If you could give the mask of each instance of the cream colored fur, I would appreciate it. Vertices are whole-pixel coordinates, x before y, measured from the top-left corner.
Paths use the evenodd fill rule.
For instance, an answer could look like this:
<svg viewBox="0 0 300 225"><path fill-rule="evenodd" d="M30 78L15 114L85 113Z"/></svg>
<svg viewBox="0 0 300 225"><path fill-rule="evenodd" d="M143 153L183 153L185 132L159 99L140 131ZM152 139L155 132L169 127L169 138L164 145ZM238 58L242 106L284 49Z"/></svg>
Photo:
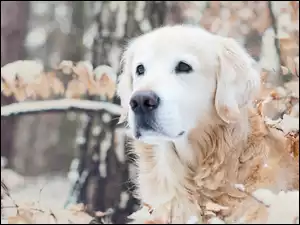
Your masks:
<svg viewBox="0 0 300 225"><path fill-rule="evenodd" d="M245 194L234 187L235 184L243 184L249 193L259 188L269 188L273 191L299 189L299 164L287 153L285 141L276 130L269 130L265 125L252 107L252 101L259 89L260 81L259 71L254 62L237 42L232 39L211 34L197 27L176 25L160 28L139 37L130 42L124 54L123 61L123 69L118 86L118 92L130 130L134 131L134 113L130 110L129 103L132 94L140 90L151 90L159 95L163 104L157 109L156 121L164 131L165 135L148 132L143 133L141 139L132 142L133 151L137 154L138 175L136 182L138 189L138 195L142 201L152 206L157 217L175 215L172 223L186 222L190 216L200 214L204 216L207 202L213 202L231 208L219 216L231 221L236 221L242 217L248 222L266 221L266 211L264 207ZM179 76L173 73L172 69L179 60L185 60L193 66L193 72ZM134 70L139 63L145 63L147 72L141 77L136 77ZM181 131L186 132L182 138L175 137Z"/></svg>

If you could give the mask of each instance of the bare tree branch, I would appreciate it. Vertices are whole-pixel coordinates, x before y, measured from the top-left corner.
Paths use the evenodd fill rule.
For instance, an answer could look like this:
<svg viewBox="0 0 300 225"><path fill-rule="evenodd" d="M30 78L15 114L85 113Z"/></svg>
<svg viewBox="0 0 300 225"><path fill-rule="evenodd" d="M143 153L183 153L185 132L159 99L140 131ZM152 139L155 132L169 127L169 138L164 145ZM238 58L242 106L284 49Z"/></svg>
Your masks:
<svg viewBox="0 0 300 225"><path fill-rule="evenodd" d="M280 65L284 65L284 64L281 57L280 45L278 35L278 30L277 23L275 15L273 11L272 1L268 1L268 7L272 23L272 27L274 31L275 36L274 40L274 44L276 49L277 54L279 58Z"/></svg>
<svg viewBox="0 0 300 225"><path fill-rule="evenodd" d="M90 111L96 111L105 110L115 115L121 115L123 109L118 105L107 102L102 102L87 100L62 99L61 99L59 100L51 100L41 101L23 102L15 103L1 107L1 117L6 117L15 115L26 114L31 114L45 112L53 112L70 110L85 111L85 112Z"/></svg>

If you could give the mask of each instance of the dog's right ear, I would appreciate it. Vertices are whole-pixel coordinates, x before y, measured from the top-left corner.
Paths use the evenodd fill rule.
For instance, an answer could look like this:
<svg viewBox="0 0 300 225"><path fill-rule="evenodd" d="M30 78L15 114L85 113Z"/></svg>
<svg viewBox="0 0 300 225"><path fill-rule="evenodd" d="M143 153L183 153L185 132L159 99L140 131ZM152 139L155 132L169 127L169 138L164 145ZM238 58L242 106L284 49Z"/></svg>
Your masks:
<svg viewBox="0 0 300 225"><path fill-rule="evenodd" d="M125 121L127 117L129 106L130 97L132 92L132 74L131 70L133 54L132 55L132 50L128 47L124 52L121 59L121 63L122 71L118 78L117 90L117 94L119 97L121 101L121 107L122 107L124 111L122 115L120 116L119 123L121 123Z"/></svg>
<svg viewBox="0 0 300 225"><path fill-rule="evenodd" d="M250 56L234 39L222 37L221 39L218 56L219 68L217 75L217 87L215 99L215 106L218 114L223 121L227 123L237 122L240 115L240 109L251 103L255 96L258 92L260 87L260 73L259 69L254 61Z"/></svg>

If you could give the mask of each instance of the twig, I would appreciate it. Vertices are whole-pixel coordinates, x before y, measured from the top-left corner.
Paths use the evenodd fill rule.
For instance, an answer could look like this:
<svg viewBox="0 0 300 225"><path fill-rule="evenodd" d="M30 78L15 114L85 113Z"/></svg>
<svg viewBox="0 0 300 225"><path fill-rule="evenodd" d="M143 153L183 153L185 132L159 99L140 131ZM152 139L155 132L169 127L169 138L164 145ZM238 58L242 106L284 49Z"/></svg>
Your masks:
<svg viewBox="0 0 300 225"><path fill-rule="evenodd" d="M26 209L39 212L44 213L45 213L47 212L41 209L30 207L28 208L26 208ZM20 208L19 206L4 206L1 208L5 209L9 209Z"/></svg>
<svg viewBox="0 0 300 225"><path fill-rule="evenodd" d="M284 64L281 57L280 45L278 35L278 30L277 23L272 7L272 1L268 1L268 7L271 19L271 23L274 31L275 36L274 39L274 43L276 50L276 52L279 58L280 65L284 65Z"/></svg>
<svg viewBox="0 0 300 225"><path fill-rule="evenodd" d="M11 200L14 205L14 208L15 206L17 210L17 214L19 214L19 210L18 207L20 207L16 204L15 200L14 200L9 192L8 188L7 187L4 183L5 182L1 181L1 193L3 188L4 191L6 196ZM1 210L3 207L1 202L1 204Z"/></svg>
<svg viewBox="0 0 300 225"><path fill-rule="evenodd" d="M20 207L17 205L13 206L3 206L2 205L1 210L4 209L16 209L17 211L17 215L20 215ZM35 208L29 207L31 208L27 208L27 210L35 211L38 212L42 213L46 213L47 212L41 209Z"/></svg>
<svg viewBox="0 0 300 225"><path fill-rule="evenodd" d="M52 211L53 210L49 209L50 213L50 217L51 215L55 221L56 224L58 221L57 217L55 215Z"/></svg>
<svg viewBox="0 0 300 225"><path fill-rule="evenodd" d="M40 205L41 195L44 188L46 187L47 183L45 184L44 185L39 191L39 196L38 203L40 207Z"/></svg>
<svg viewBox="0 0 300 225"><path fill-rule="evenodd" d="M171 205L170 215L169 220L169 224L172 224L173 222L173 205Z"/></svg>
<svg viewBox="0 0 300 225"><path fill-rule="evenodd" d="M242 186L235 184L237 185L234 185L235 188L240 191L244 193L249 197L253 199L258 202L258 203L263 205L268 208L269 206L266 204L261 200L257 198L252 194L249 192L243 187L240 187Z"/></svg>
<svg viewBox="0 0 300 225"><path fill-rule="evenodd" d="M31 114L45 112L56 112L69 110L86 111L84 112L91 111L96 111L105 110L113 114L117 115L121 115L123 109L118 105L107 102L100 102L88 100L63 99L59 100L51 100L41 101L23 102L15 103L1 107L1 117L5 117L10 116L24 114Z"/></svg>

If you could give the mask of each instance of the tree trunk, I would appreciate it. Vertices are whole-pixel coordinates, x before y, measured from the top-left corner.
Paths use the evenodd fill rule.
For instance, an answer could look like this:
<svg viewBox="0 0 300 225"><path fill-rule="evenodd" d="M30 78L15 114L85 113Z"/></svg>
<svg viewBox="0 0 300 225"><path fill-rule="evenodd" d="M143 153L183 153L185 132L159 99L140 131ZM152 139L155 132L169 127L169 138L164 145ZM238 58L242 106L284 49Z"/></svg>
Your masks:
<svg viewBox="0 0 300 225"><path fill-rule="evenodd" d="M107 211L110 207L114 211L112 218L112 223L123 223L127 221L127 216L137 209L138 205L138 201L132 196L132 185L130 182L131 164L126 156L125 141L126 138L120 129L116 129L117 117L106 112L102 111L96 115L92 114L85 118L83 129L79 133L84 136L79 139L80 158L79 171L82 186L80 190L78 201L87 204L89 211ZM94 41L93 52L93 62L94 66L105 64L110 66L119 72L119 65L122 51L128 39L135 37L143 33L151 30L164 24L166 20L167 10L167 3L162 1L123 1L119 2L103 1L96 4L100 4L100 11L96 17L98 32ZM116 98L112 101L118 103Z"/></svg>
<svg viewBox="0 0 300 225"><path fill-rule="evenodd" d="M62 55L64 60L69 60L77 62L78 61L82 60L84 56L83 41L84 29L86 28L84 27L85 17L84 13L85 3L82 1L72 1L68 3L72 9L71 27L71 31L69 35L68 34L66 42L66 46L64 50L66 52Z"/></svg>
<svg viewBox="0 0 300 225"><path fill-rule="evenodd" d="M30 175L40 175L44 173L61 172L67 172L70 163L74 154L74 146L73 142L76 134L77 120L70 121L67 114L51 112L38 115L24 115L19 120L15 134L18 138L15 143L17 153L14 159L14 164L17 171L23 174ZM84 1L75 2L71 1L69 2L32 2L32 8L36 9L42 6L45 10L43 14L36 10L32 10L30 23L32 32L37 28L45 27L47 34L45 42L37 46L28 45L29 58L37 58L43 61L46 68L51 67L63 60L69 60L78 61L83 59L84 51L82 44L84 29ZM63 82L67 82L68 76L61 76L59 77ZM59 10L60 6L68 10ZM64 26L60 26L62 19Z"/></svg>
<svg viewBox="0 0 300 225"><path fill-rule="evenodd" d="M1 66L14 61L22 59L25 57L24 41L26 36L27 30L27 24L29 16L29 1L1 1ZM16 122L16 117L10 117L8 118L1 118L1 130L4 132L1 132L1 155L4 156L8 159L8 166L10 167L12 164L12 158L14 154L14 149L13 145L14 141L14 129ZM4 105L13 103L14 99L11 97L6 97L1 94L1 106Z"/></svg>

